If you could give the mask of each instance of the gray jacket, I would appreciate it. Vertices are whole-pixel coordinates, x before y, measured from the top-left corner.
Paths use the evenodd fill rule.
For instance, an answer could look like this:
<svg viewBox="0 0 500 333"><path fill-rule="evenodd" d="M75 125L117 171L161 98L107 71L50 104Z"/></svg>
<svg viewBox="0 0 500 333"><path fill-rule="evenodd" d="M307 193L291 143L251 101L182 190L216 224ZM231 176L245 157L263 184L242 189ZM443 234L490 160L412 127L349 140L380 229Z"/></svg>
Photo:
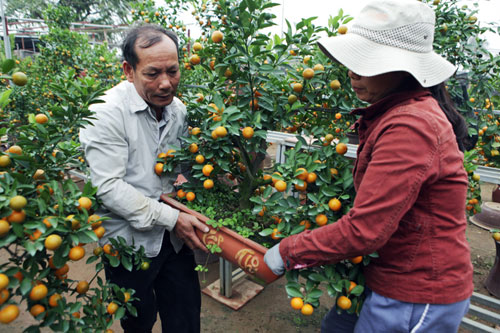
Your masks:
<svg viewBox="0 0 500 333"><path fill-rule="evenodd" d="M109 238L124 237L131 246L133 240L136 248L142 245L148 257L154 257L159 253L165 229L172 231L178 218L178 211L158 201L161 194L174 191L173 185L178 173L169 175L163 174L160 178L154 171L157 155L170 149L178 149L181 145L180 137L188 134L185 105L175 97L173 102L164 109L162 121L158 122L153 111L140 96L131 82L124 81L106 92L102 99L106 102L92 105L91 108L95 113L96 120L92 120L93 125L88 126L80 131L80 140L85 152L86 159L89 165L92 184L98 187L97 196L102 200L104 208L97 214L111 218L102 223L106 231L100 242L101 245L107 243ZM182 242L171 232L171 241L177 252L182 246ZM160 134L160 126L165 126Z"/></svg>

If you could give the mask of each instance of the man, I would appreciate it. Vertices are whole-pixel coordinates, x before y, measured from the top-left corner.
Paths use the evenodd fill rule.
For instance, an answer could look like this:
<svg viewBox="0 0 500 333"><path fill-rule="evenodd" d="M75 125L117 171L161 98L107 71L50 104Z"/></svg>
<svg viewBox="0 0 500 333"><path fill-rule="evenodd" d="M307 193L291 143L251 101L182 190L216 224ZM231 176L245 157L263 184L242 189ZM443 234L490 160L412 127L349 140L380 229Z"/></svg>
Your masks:
<svg viewBox="0 0 500 333"><path fill-rule="evenodd" d="M192 249L207 249L195 234L194 227L208 233L208 228L194 217L176 210L160 202L159 198L162 193L172 192L176 175L156 175L154 171L157 155L170 149L178 148L181 144L180 138L187 135L186 110L182 102L175 97L180 78L177 35L158 26L146 25L131 29L122 45L123 67L127 80L108 90L103 98L104 103L93 105L96 120L81 131L80 137L90 169L92 184L98 187L97 194L104 206L104 211L99 213L111 219L102 222L107 232L100 241L101 245L118 236L125 238L128 244L134 243L136 247L144 246L146 255L152 260L149 269L129 272L122 267L106 267L106 278L121 287L134 289L140 301L134 303L139 317L129 316L120 323L126 332L151 332L159 310L163 332L199 332L201 299L200 290Z"/></svg>

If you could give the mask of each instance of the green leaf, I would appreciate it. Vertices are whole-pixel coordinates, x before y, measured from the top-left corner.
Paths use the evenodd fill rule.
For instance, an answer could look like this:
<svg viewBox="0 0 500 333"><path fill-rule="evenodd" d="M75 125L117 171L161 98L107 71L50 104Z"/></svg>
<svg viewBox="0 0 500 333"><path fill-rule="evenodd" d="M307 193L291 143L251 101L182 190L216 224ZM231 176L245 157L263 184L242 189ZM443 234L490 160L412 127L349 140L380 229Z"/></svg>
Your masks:
<svg viewBox="0 0 500 333"><path fill-rule="evenodd" d="M21 283L20 288L20 290L22 295L26 295L27 293L31 291L32 287L32 280L29 278L25 277Z"/></svg>
<svg viewBox="0 0 500 333"><path fill-rule="evenodd" d="M3 73L7 73L11 71L14 67L15 65L15 61L12 59L6 59L2 64L2 71Z"/></svg>
<svg viewBox="0 0 500 333"><path fill-rule="evenodd" d="M134 307L129 303L127 303L126 307L128 312L131 315L135 317L137 317L137 311L135 307Z"/></svg>
<svg viewBox="0 0 500 333"><path fill-rule="evenodd" d="M228 122L231 122L239 120L239 119L243 118L243 113L235 113L230 115L229 115L227 119Z"/></svg>
<svg viewBox="0 0 500 333"><path fill-rule="evenodd" d="M73 304L71 304L69 311L71 313L78 311L79 311L79 310L81 306L81 302L77 302Z"/></svg>
<svg viewBox="0 0 500 333"><path fill-rule="evenodd" d="M303 104L300 103L302 102L297 101L291 106L291 111L294 111L301 108L302 106L303 108Z"/></svg>
<svg viewBox="0 0 500 333"><path fill-rule="evenodd" d="M325 196L330 197L335 197L338 193L339 192L334 189L335 188L323 186L321 189L321 193Z"/></svg>
<svg viewBox="0 0 500 333"><path fill-rule="evenodd" d="M24 244L24 246L26 250L31 256L35 256L35 255L37 251L35 246L33 242L29 241L26 241Z"/></svg>
<svg viewBox="0 0 500 333"><path fill-rule="evenodd" d="M297 225L299 226L295 226L290 233L292 235L297 234L305 230L305 226L303 225Z"/></svg>
<svg viewBox="0 0 500 333"><path fill-rule="evenodd" d="M345 178L343 184L343 188L344 190L349 188L352 187L353 183L353 179L354 178L350 177L346 179Z"/></svg>
<svg viewBox="0 0 500 333"><path fill-rule="evenodd" d="M0 248L6 247L8 245L17 239L16 235L11 233L5 238L0 239Z"/></svg>
<svg viewBox="0 0 500 333"><path fill-rule="evenodd" d="M219 110L225 107L222 97L218 94L217 93L214 97L214 102L219 109Z"/></svg>
<svg viewBox="0 0 500 333"><path fill-rule="evenodd" d="M116 256L112 256L108 254L105 254L106 258L108 259L111 266L114 267L118 267L120 265L120 261Z"/></svg>
<svg viewBox="0 0 500 333"><path fill-rule="evenodd" d="M64 256L58 255L54 255L53 258L53 263L56 268L61 268L67 261L67 260Z"/></svg>
<svg viewBox="0 0 500 333"><path fill-rule="evenodd" d="M317 196L315 195L317 194L312 193L308 193L308 199L312 201L314 203L319 204L319 200Z"/></svg>
<svg viewBox="0 0 500 333"><path fill-rule="evenodd" d="M253 196L255 197L250 197L249 200L254 203L255 203L260 206L263 206L264 204L264 202L261 197L257 197ZM261 210L259 209L255 209L255 213L257 213ZM264 198L266 196L265 193L263 194Z"/></svg>
<svg viewBox="0 0 500 333"><path fill-rule="evenodd" d="M350 293L353 295L359 296L360 295L364 292L364 287L361 285L355 285L357 286L353 288Z"/></svg>
<svg viewBox="0 0 500 333"><path fill-rule="evenodd" d="M342 292L342 280L338 281L334 283L330 284L335 291L338 292Z"/></svg>
<svg viewBox="0 0 500 333"><path fill-rule="evenodd" d="M302 136L298 135L296 137L298 141L297 145L296 143L296 147L297 151L299 149L303 146L308 146L307 142L305 140ZM299 142L301 143L299 146Z"/></svg>
<svg viewBox="0 0 500 333"><path fill-rule="evenodd" d="M311 290L313 291L308 292L307 296L312 298L316 298L316 299L322 296L323 292L322 290L316 288L316 289Z"/></svg>
<svg viewBox="0 0 500 333"><path fill-rule="evenodd" d="M291 271L287 271L285 274L287 281L291 282L289 281L297 282L298 280L299 275L299 271L297 270L289 270Z"/></svg>
<svg viewBox="0 0 500 333"><path fill-rule="evenodd" d="M349 270L349 272L348 276L349 280L356 280L357 277L359 273L361 265L355 265L354 267Z"/></svg>
<svg viewBox="0 0 500 333"><path fill-rule="evenodd" d="M265 228L267 229L264 229L260 232L259 233L260 236L269 236L271 233L272 235L273 229L269 228Z"/></svg>
<svg viewBox="0 0 500 333"><path fill-rule="evenodd" d="M283 197L283 193L281 192L276 192L267 200L273 202L278 200L282 198Z"/></svg>
<svg viewBox="0 0 500 333"><path fill-rule="evenodd" d="M348 23L355 18L351 17L347 17L349 18L344 19L343 24L347 24Z"/></svg>
<svg viewBox="0 0 500 333"><path fill-rule="evenodd" d="M117 240L119 245L126 246L127 244L127 242L125 238L121 236L119 236L115 239Z"/></svg>
<svg viewBox="0 0 500 333"><path fill-rule="evenodd" d="M87 196L89 197L95 195L97 192L97 187L93 187L90 181L88 182L86 182L83 189L82 196Z"/></svg>
<svg viewBox="0 0 500 333"><path fill-rule="evenodd" d="M133 268L131 261L129 257L124 255L124 256L121 257L121 262L124 268L129 271L132 271L132 266Z"/></svg>
<svg viewBox="0 0 500 333"><path fill-rule="evenodd" d="M333 288L331 284L330 283L327 287L327 291L329 296L332 298L336 298L337 294L337 290L336 292L334 288Z"/></svg>
<svg viewBox="0 0 500 333"><path fill-rule="evenodd" d="M322 274L317 273L313 273L309 275L308 278L309 279L315 282L320 282L325 281L328 279Z"/></svg>
<svg viewBox="0 0 500 333"><path fill-rule="evenodd" d="M125 308L121 307L119 307L115 313L114 321L115 320L119 320L124 317L125 313Z"/></svg>
<svg viewBox="0 0 500 333"><path fill-rule="evenodd" d="M68 332L69 330L70 322L66 320L67 321L63 321L62 324L63 325L62 330L64 332Z"/></svg>
<svg viewBox="0 0 500 333"><path fill-rule="evenodd" d="M86 262L86 264L89 264L94 262L98 260L100 258L96 256L92 256L88 258Z"/></svg>
<svg viewBox="0 0 500 333"><path fill-rule="evenodd" d="M13 90L9 90L11 89L3 91L0 97L0 107L3 108L9 103L9 97L12 91Z"/></svg>
<svg viewBox="0 0 500 333"><path fill-rule="evenodd" d="M286 285L285 288L288 295L288 296L293 297L304 297L298 288Z"/></svg>
<svg viewBox="0 0 500 333"><path fill-rule="evenodd" d="M79 232L75 235L78 237L79 242L84 243L90 243L98 241L98 239L95 233L91 230L83 230Z"/></svg>
<svg viewBox="0 0 500 333"><path fill-rule="evenodd" d="M78 244L79 242L79 241L78 237L74 234L69 234L69 238L70 238L72 243L74 244Z"/></svg>
<svg viewBox="0 0 500 333"><path fill-rule="evenodd" d="M293 281L288 281L287 284L287 286L298 289L299 291L302 286L300 283Z"/></svg>
<svg viewBox="0 0 500 333"><path fill-rule="evenodd" d="M328 279L330 279L334 276L335 270L335 265L327 265L326 267L325 265L323 271L325 275Z"/></svg>
<svg viewBox="0 0 500 333"><path fill-rule="evenodd" d="M263 65L259 67L259 71L264 72L272 72L276 69L271 65L267 64L263 64ZM279 37L278 38L279 40Z"/></svg>
<svg viewBox="0 0 500 333"><path fill-rule="evenodd" d="M24 228L21 224L17 223L12 223L14 224L11 224L12 229L17 237L22 238L25 236L24 233Z"/></svg>

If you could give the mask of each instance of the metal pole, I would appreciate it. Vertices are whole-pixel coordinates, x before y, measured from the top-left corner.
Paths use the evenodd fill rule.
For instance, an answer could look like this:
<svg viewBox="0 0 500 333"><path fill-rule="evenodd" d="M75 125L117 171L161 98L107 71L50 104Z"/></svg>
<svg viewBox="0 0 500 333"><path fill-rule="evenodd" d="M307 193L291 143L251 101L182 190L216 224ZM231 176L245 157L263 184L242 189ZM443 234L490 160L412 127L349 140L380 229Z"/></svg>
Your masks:
<svg viewBox="0 0 500 333"><path fill-rule="evenodd" d="M219 261L220 293L223 296L230 298L232 295L232 264L228 261L220 257Z"/></svg>
<svg viewBox="0 0 500 333"><path fill-rule="evenodd" d="M8 32L7 23L7 18L5 17L4 10L4 0L0 0L0 12L2 19L3 32L4 46L6 58L10 59L12 58L11 51L10 40Z"/></svg>

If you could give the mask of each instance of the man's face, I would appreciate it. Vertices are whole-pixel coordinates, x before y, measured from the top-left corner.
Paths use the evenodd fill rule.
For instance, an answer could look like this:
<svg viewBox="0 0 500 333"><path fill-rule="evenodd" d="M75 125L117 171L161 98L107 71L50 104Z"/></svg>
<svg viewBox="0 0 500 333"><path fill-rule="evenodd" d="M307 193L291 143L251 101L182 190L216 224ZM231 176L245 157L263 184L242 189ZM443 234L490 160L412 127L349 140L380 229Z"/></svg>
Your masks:
<svg viewBox="0 0 500 333"><path fill-rule="evenodd" d="M133 83L138 93L154 110L159 112L173 101L180 79L180 74L177 51L175 44L170 38L164 35L161 41L148 48L141 48L136 46L136 50L138 61L135 71L127 61L123 62L123 68L128 81Z"/></svg>

